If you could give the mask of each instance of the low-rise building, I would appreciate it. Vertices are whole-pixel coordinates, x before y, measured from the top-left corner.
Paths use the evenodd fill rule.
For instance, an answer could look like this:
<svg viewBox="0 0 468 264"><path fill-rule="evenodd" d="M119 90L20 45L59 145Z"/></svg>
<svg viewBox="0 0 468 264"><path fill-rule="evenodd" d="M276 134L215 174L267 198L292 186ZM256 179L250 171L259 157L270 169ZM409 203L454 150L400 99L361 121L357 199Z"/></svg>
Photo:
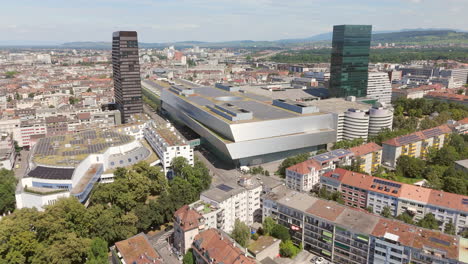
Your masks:
<svg viewBox="0 0 468 264"><path fill-rule="evenodd" d="M157 264L164 264L163 260L153 247L147 237L144 233L140 233L136 235L125 240L120 241L115 243L114 247L111 247L112 259L112 264L128 263L129 264L146 264L150 263Z"/></svg>
<svg viewBox="0 0 468 264"><path fill-rule="evenodd" d="M381 163L382 157L382 147L373 142L368 143L348 149L354 154L353 159L360 162L360 169L365 172L370 174L375 171Z"/></svg>
<svg viewBox="0 0 468 264"><path fill-rule="evenodd" d="M208 229L195 236L192 246L194 256L197 264L216 264L220 263L227 264L255 264L256 260L248 256L244 252L229 236L215 229Z"/></svg>
<svg viewBox="0 0 468 264"><path fill-rule="evenodd" d="M394 168L399 157L403 155L425 159L430 149L434 148L437 149L441 149L445 143L449 134L453 133L448 125L443 125L425 130L390 139L382 143L383 148L382 157L382 164L386 166Z"/></svg>
<svg viewBox="0 0 468 264"><path fill-rule="evenodd" d="M185 205L178 209L174 214L174 239L173 245L176 250L182 255L186 253L192 245L194 237L199 234L200 230L204 229L204 220L203 216L193 209L188 206L190 205Z"/></svg>
<svg viewBox="0 0 468 264"><path fill-rule="evenodd" d="M292 166L286 169L286 184L288 188L293 189L299 191L304 191L306 192L311 190L315 184L319 183L319 177L320 171L323 167L316 161L311 159Z"/></svg>
<svg viewBox="0 0 468 264"><path fill-rule="evenodd" d="M261 261L266 258L272 258L272 259L278 256L279 252L279 247L281 240L279 239L274 238L270 236L260 236L257 240L251 243L248 247L248 251L254 256L257 261Z"/></svg>

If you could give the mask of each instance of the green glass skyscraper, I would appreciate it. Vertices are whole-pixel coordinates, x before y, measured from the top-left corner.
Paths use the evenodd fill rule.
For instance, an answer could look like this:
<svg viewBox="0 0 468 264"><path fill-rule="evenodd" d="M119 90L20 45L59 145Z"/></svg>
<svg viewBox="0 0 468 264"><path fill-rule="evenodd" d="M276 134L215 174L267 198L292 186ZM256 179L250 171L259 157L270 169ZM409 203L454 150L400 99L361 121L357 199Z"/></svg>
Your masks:
<svg viewBox="0 0 468 264"><path fill-rule="evenodd" d="M345 97L349 96L364 97L367 95L368 67L372 25L336 25L333 30L331 65L330 83L329 87L331 97Z"/></svg>

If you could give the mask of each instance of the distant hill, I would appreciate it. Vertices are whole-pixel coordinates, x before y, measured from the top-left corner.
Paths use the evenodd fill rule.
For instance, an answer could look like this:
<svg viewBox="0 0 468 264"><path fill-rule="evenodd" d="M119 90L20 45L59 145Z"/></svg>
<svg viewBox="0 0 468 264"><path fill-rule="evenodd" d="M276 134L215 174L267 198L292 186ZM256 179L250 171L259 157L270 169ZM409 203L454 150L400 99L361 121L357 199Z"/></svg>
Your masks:
<svg viewBox="0 0 468 264"><path fill-rule="evenodd" d="M430 44L435 45L458 44L468 44L468 33L449 29L406 29L398 32L377 31L372 34L372 40L373 44L380 43L390 43L414 45L417 44L422 45L426 45ZM329 32L305 38L295 39L284 39L276 41L259 41L245 40L221 42L211 42L191 41L160 43L139 43L140 47L145 48L161 48L173 45L177 48L184 48L196 46L211 48L283 48L314 43L322 43L328 45L332 39L332 32ZM100 49L111 49L111 42L69 42L61 45L61 47L69 48Z"/></svg>

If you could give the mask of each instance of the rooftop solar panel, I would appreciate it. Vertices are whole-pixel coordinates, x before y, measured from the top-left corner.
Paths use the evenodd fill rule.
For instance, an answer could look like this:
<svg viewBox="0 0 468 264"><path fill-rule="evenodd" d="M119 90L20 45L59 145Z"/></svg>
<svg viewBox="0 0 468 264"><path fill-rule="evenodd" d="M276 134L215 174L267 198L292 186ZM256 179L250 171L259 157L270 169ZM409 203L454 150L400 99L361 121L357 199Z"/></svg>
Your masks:
<svg viewBox="0 0 468 264"><path fill-rule="evenodd" d="M376 183L388 186L397 188L401 188L401 184L397 183L390 182L378 179L373 179L374 183Z"/></svg>
<svg viewBox="0 0 468 264"><path fill-rule="evenodd" d="M450 242L449 242L433 237L428 238L430 239L430 241L446 246L450 246Z"/></svg>
<svg viewBox="0 0 468 264"><path fill-rule="evenodd" d="M463 204L467 205L468 203L468 199L464 198L463 200L462 198L462 204Z"/></svg>
<svg viewBox="0 0 468 264"><path fill-rule="evenodd" d="M221 185L216 186L217 188L223 191L228 192L232 190L233 188L229 186L224 184L219 184Z"/></svg>

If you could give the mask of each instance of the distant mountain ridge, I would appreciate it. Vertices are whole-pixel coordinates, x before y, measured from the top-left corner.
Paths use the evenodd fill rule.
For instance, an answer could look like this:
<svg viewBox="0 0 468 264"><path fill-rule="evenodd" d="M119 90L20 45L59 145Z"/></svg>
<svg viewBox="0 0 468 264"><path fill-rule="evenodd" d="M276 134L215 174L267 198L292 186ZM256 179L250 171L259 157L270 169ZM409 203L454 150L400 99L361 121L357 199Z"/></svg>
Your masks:
<svg viewBox="0 0 468 264"><path fill-rule="evenodd" d="M459 30L449 29L403 29L399 31L374 31L372 35L373 44L380 43L415 44L425 45L428 44L446 44L450 43L461 44L468 44L468 32L464 32ZM326 33L318 34L307 38L283 39L275 41L258 41L246 40L217 42L187 41L160 43L139 43L140 48L162 48L174 45L178 48L183 48L197 46L211 48L264 48L268 47L273 48L285 48L289 46L297 46L314 43L322 43L328 46L332 39L332 31ZM111 49L111 42L92 42L87 41L83 42L68 42L57 46L64 48L92 49L96 48L101 49ZM5 46L12 42L4 41L1 45ZM23 46L15 41L13 46Z"/></svg>

